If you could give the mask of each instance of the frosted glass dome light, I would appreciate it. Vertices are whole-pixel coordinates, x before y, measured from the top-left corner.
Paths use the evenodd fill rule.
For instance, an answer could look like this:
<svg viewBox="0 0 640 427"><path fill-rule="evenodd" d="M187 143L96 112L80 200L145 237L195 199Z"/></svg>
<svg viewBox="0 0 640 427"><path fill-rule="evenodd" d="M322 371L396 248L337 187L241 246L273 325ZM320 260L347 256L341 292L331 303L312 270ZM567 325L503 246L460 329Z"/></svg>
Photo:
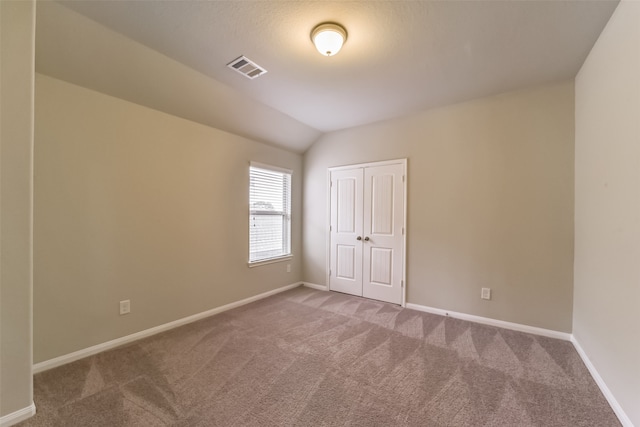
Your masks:
<svg viewBox="0 0 640 427"><path fill-rule="evenodd" d="M347 36L346 30L340 25L332 23L323 23L314 28L311 34L311 38L318 51L323 55L328 56L332 56L338 53L341 49L343 44L346 40Z"/></svg>

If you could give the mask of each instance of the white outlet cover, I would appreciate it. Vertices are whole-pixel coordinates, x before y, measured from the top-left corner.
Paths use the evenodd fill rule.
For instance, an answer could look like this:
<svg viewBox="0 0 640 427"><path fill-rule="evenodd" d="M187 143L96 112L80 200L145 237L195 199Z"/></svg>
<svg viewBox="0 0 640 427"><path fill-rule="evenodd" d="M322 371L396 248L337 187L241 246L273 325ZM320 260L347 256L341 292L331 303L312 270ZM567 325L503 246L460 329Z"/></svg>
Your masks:
<svg viewBox="0 0 640 427"><path fill-rule="evenodd" d="M482 288L481 293L481 298L483 299L490 300L491 298L491 289L489 288Z"/></svg>
<svg viewBox="0 0 640 427"><path fill-rule="evenodd" d="M120 315L122 315L130 313L130 300L122 300L124 301L120 301Z"/></svg>

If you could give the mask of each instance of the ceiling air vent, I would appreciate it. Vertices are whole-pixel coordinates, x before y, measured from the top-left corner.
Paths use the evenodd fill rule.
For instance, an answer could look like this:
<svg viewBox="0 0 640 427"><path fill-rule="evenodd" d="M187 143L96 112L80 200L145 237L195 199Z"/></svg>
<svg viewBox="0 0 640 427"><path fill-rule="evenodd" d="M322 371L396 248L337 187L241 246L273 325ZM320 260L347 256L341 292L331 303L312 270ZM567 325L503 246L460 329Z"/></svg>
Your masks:
<svg viewBox="0 0 640 427"><path fill-rule="evenodd" d="M268 72L266 70L244 56L241 56L226 65L230 68L250 79L254 79Z"/></svg>

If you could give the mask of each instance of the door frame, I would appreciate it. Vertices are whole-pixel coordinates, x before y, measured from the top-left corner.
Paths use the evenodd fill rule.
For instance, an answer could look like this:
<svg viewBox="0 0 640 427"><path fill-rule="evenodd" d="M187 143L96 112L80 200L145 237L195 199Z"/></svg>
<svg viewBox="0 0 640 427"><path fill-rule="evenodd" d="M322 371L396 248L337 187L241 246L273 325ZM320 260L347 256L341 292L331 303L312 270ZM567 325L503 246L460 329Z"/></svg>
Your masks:
<svg viewBox="0 0 640 427"><path fill-rule="evenodd" d="M407 280L406 275L406 254L408 229L407 225L408 187L408 162L406 157L399 159L353 164L331 167L327 168L326 189L327 196L326 211L326 223L325 227L326 233L326 256L325 281L327 290L330 291L331 240L331 173L335 171L359 168L363 168L381 166L399 164L403 165L403 189L404 193L403 208L403 232L402 255L402 298L401 307L406 307Z"/></svg>

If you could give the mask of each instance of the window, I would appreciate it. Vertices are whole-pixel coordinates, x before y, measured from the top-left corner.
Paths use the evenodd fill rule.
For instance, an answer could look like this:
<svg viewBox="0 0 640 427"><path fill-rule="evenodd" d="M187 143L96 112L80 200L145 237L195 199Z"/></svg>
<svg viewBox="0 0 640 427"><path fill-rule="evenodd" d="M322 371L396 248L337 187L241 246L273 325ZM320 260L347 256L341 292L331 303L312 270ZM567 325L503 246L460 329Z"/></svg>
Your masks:
<svg viewBox="0 0 640 427"><path fill-rule="evenodd" d="M250 168L250 182L249 201L250 205L249 220L249 263L256 263L275 259L291 255L291 171L252 162Z"/></svg>

